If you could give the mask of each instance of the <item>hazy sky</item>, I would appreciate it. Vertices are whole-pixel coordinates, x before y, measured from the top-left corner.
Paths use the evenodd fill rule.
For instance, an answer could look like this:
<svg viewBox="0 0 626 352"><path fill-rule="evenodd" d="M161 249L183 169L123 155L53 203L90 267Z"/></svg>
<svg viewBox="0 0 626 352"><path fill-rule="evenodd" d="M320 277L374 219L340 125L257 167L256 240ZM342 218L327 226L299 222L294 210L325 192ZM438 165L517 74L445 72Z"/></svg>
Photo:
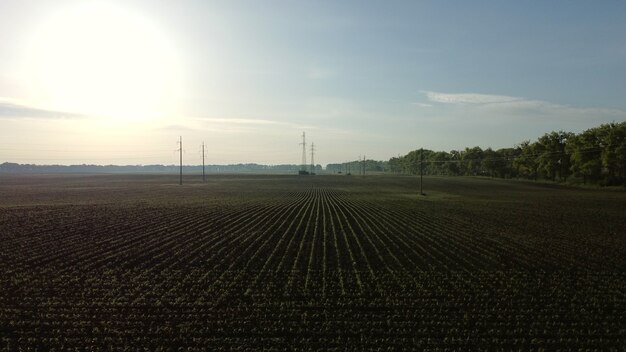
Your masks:
<svg viewBox="0 0 626 352"><path fill-rule="evenodd" d="M504 148L553 130L580 131L610 121L626 121L626 1L147 1L0 1L0 162L130 164L177 163L176 140L183 135L186 164L199 164L201 141L207 143L207 163L300 163L302 130L317 147L316 162L323 164L357 159L361 155L383 160L422 147L443 151L473 146Z"/></svg>

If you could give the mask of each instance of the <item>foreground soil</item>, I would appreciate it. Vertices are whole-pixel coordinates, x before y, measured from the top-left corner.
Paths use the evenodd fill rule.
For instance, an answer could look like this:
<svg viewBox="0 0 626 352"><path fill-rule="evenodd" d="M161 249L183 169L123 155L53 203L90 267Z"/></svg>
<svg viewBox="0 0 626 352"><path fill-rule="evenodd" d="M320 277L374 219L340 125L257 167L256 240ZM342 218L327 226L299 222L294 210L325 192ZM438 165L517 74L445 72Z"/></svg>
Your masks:
<svg viewBox="0 0 626 352"><path fill-rule="evenodd" d="M559 350L624 350L626 337L626 192L568 188L546 184L473 178L425 178L425 196L419 195L419 181L413 177L279 176L210 176L205 183L190 177L179 187L176 176L134 175L0 176L0 349L15 350L256 350Z"/></svg>

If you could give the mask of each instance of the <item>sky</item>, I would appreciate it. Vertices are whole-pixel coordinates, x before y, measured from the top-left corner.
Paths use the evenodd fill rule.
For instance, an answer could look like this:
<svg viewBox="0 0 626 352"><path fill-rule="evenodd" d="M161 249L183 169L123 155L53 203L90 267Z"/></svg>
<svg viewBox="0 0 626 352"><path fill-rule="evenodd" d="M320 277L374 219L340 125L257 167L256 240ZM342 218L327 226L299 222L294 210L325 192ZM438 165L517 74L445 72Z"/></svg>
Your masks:
<svg viewBox="0 0 626 352"><path fill-rule="evenodd" d="M355 160L364 154L369 159L384 160L421 148L447 151L474 146L500 148L535 139L552 130L579 132L603 123L626 121L626 1L331 1L136 1L5 1L0 2L0 162L51 164L177 164L177 141L182 135L185 164L201 164L201 143L206 143L206 164L248 163L300 164L302 135L305 130L308 144L315 143L315 162L323 164Z"/></svg>

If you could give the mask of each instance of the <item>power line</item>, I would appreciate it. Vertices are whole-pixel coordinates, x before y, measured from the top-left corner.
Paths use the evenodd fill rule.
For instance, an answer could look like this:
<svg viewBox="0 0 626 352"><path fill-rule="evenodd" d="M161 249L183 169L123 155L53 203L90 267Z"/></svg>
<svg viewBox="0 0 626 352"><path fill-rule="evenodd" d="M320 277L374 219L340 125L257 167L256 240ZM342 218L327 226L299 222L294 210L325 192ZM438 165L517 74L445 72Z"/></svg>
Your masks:
<svg viewBox="0 0 626 352"><path fill-rule="evenodd" d="M161 159L164 157L160 156L133 156L135 157L111 158L90 158L88 159L94 160L123 160L146 159ZM30 158L28 159L41 160L56 160L63 161L80 160L84 160L88 158L82 157L84 158L49 158L33 157L35 158ZM11 159L25 159L25 157L21 157L17 156L19 157L14 157Z"/></svg>
<svg viewBox="0 0 626 352"><path fill-rule="evenodd" d="M4 142L0 142L0 145L8 145L12 146L17 145L23 145L43 147L64 147L68 144L46 143L32 143L24 142L18 141L20 142L6 142L6 139ZM141 144L116 144L117 147L133 148L134 147L142 147L146 145ZM74 147L93 147L95 144L76 144L72 143L71 146ZM107 146L102 146L105 147Z"/></svg>
<svg viewBox="0 0 626 352"><path fill-rule="evenodd" d="M13 148L0 148L0 151L15 151L38 152L42 152L40 151L49 152L72 153L76 153L77 151L69 148L67 149L43 149L39 148L35 149ZM129 153L125 150L97 150L85 149L81 148L78 152L93 152L114 153ZM171 150L149 150L149 152L155 152L153 153L161 152L165 153Z"/></svg>

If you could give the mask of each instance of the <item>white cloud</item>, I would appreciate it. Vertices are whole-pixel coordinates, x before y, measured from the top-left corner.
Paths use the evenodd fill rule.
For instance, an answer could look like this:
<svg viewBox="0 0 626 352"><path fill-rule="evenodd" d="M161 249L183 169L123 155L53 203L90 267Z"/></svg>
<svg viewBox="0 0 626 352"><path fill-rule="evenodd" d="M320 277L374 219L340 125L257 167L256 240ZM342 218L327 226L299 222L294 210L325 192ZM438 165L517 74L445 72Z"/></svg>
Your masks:
<svg viewBox="0 0 626 352"><path fill-rule="evenodd" d="M0 118L54 118L77 118L84 117L83 115L67 112L52 110L36 106L32 104L22 100L4 97L0 97Z"/></svg>
<svg viewBox="0 0 626 352"><path fill-rule="evenodd" d="M197 129L212 130L235 131L239 132L248 131L256 131L263 128L275 130L282 129L313 130L318 129L318 127L313 125L280 121L260 118L221 118L199 117L193 117L188 119L192 124L197 125Z"/></svg>
<svg viewBox="0 0 626 352"><path fill-rule="evenodd" d="M429 101L438 103L459 104L492 104L513 102L525 100L523 98L509 96L467 93L444 93L429 91L423 91Z"/></svg>
<svg viewBox="0 0 626 352"><path fill-rule="evenodd" d="M423 91L429 101L442 104L463 105L466 109L470 108L485 112L496 112L500 114L510 114L512 115L523 114L530 116L544 116L549 115L567 118L585 117L590 118L600 118L605 117L612 118L626 117L626 112L616 109L597 107L577 107L545 101L511 96L468 93L444 93L429 91Z"/></svg>
<svg viewBox="0 0 626 352"><path fill-rule="evenodd" d="M261 125L276 124L281 124L280 122L276 121L261 119L257 119L235 118L196 118L199 120L216 123L233 124Z"/></svg>

